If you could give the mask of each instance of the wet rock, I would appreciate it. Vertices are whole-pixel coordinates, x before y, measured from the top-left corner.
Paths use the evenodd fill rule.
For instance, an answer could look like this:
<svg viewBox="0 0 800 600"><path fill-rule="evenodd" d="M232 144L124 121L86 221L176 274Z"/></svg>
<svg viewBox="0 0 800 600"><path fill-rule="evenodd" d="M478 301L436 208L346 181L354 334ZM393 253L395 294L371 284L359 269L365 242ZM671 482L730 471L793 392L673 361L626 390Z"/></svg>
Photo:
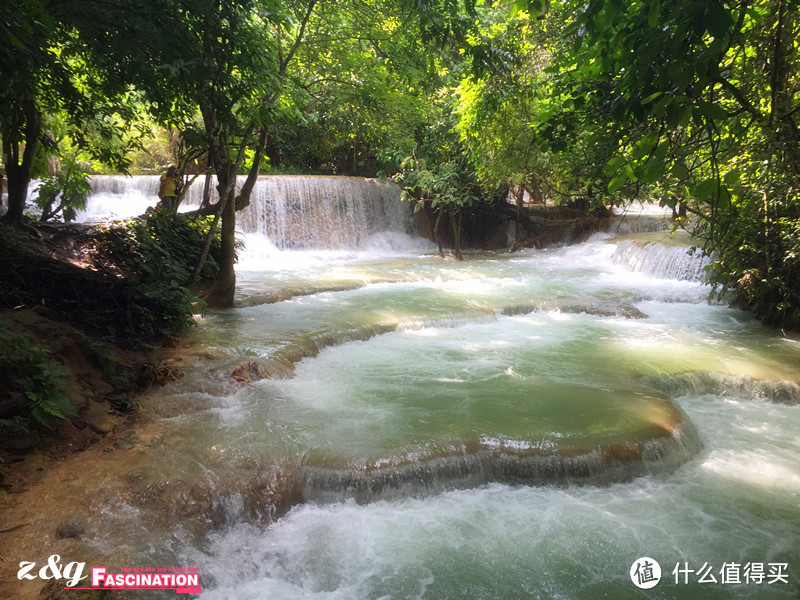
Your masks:
<svg viewBox="0 0 800 600"><path fill-rule="evenodd" d="M603 317L620 317L630 319L644 319L648 316L632 305L627 303L615 303L569 304L547 303L523 304L502 308L501 313L507 316L523 315L538 311L557 311L570 314L584 314Z"/></svg>
<svg viewBox="0 0 800 600"><path fill-rule="evenodd" d="M57 525L56 532L58 537L64 539L81 537L85 532L85 524L82 518L77 515L72 515Z"/></svg>
<svg viewBox="0 0 800 600"><path fill-rule="evenodd" d="M121 435L119 439L115 441L113 445L116 449L120 450L129 449L135 447L140 441L133 430L128 430Z"/></svg>
<svg viewBox="0 0 800 600"><path fill-rule="evenodd" d="M179 380L184 376L184 372L180 367L176 365L174 360L169 359L161 362L156 365L153 368L155 383L163 385L169 382Z"/></svg>
<svg viewBox="0 0 800 600"><path fill-rule="evenodd" d="M265 378L265 374L262 370L259 364L253 361L246 361L239 364L226 375L233 381L246 384Z"/></svg>
<svg viewBox="0 0 800 600"><path fill-rule="evenodd" d="M113 430L111 429L105 429L93 423L89 423L88 425L90 429L90 430L99 435L105 436L106 435Z"/></svg>
<svg viewBox="0 0 800 600"><path fill-rule="evenodd" d="M113 431L117 422L117 418L113 415L109 413L105 405L94 403L90 403L81 414L80 417L84 420L91 431L99 435L104 436Z"/></svg>
<svg viewBox="0 0 800 600"><path fill-rule="evenodd" d="M106 399L113 408L119 412L126 414L133 413L136 409L136 404L128 393L122 392L106 396Z"/></svg>
<svg viewBox="0 0 800 600"><path fill-rule="evenodd" d="M295 365L289 360L283 357L278 356L267 359L261 368L261 372L265 374L265 378L274 378L287 379L293 377L295 368Z"/></svg>
<svg viewBox="0 0 800 600"><path fill-rule="evenodd" d="M630 319L644 319L648 316L634 306L626 303L622 303L617 307L616 312L616 316L619 316Z"/></svg>
<svg viewBox="0 0 800 600"><path fill-rule="evenodd" d="M82 430L86 429L88 425L85 420L79 417L75 416L70 416L69 419L71 422L77 429Z"/></svg>
<svg viewBox="0 0 800 600"><path fill-rule="evenodd" d="M603 303L599 304L575 305L561 307L562 312L574 314L579 314L584 313L590 315L604 317L620 317L630 319L641 319L646 318L646 315L632 305L625 303L616 304L610 303Z"/></svg>

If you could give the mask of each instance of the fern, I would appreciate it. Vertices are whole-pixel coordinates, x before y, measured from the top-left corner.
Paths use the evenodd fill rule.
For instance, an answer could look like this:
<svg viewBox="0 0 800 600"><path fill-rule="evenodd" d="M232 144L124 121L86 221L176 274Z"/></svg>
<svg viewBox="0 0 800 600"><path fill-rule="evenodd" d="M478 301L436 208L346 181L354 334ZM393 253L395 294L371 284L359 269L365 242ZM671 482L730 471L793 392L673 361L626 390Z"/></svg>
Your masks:
<svg viewBox="0 0 800 600"><path fill-rule="evenodd" d="M51 426L53 418L62 419L69 415L73 416L77 415L77 411L66 396L57 389L45 390L45 393L39 393L31 391L26 391L25 394L31 403L30 410L31 416L44 426L49 427Z"/></svg>
<svg viewBox="0 0 800 600"><path fill-rule="evenodd" d="M7 382L9 392L22 392L29 402L27 406L28 415L46 427L52 427L54 420L78 413L64 393L59 389L61 381L68 373L67 369L60 363L52 358L46 349L32 344L28 336L7 329L4 324L0 324L0 380Z"/></svg>

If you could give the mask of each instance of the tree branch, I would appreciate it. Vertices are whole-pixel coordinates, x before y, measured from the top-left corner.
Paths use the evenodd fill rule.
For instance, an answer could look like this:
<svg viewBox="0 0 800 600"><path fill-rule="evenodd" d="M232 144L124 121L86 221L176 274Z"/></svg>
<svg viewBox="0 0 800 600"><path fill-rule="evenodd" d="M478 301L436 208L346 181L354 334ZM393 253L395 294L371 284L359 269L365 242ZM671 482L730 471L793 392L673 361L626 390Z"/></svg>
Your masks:
<svg viewBox="0 0 800 600"><path fill-rule="evenodd" d="M319 0L310 0L306 13L303 18L299 31L295 39L293 44L285 58L279 58L279 75L281 76L285 74L288 65L297 51L303 39L306 27L316 5Z"/></svg>
<svg viewBox="0 0 800 600"><path fill-rule="evenodd" d="M733 97L737 100L744 110L751 114L756 118L761 121L765 120L765 116L756 108L744 94L742 91L726 78L720 75L717 80L726 91L730 92Z"/></svg>

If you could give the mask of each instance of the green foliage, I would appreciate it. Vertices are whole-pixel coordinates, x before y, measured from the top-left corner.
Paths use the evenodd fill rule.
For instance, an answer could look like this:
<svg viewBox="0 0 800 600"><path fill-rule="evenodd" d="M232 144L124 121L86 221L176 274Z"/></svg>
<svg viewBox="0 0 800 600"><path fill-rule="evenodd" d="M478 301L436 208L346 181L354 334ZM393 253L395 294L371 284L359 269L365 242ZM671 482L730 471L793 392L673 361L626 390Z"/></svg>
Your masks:
<svg viewBox="0 0 800 600"><path fill-rule="evenodd" d="M426 80L433 74L435 48L420 52L421 16L408 2L389 0L348 2L318 3L309 17L304 36L292 61L286 62L285 75L277 87L280 96L261 113L269 125L269 138L267 149L271 167L281 172L324 173L374 176L379 170L391 167L381 160L385 151L401 148L405 157L414 148L416 131L427 116ZM429 16L441 8L429 3L423 10Z"/></svg>
<svg viewBox="0 0 800 600"><path fill-rule="evenodd" d="M211 217L189 218L158 209L149 211L146 215L129 221L117 222L102 227L97 240L106 249L119 265L139 283L161 280L185 281L193 269L211 222ZM216 273L217 265L213 257L218 254L219 242L218 237L211 250L212 259L207 262L201 274L201 279L211 279Z"/></svg>
<svg viewBox="0 0 800 600"><path fill-rule="evenodd" d="M496 177L516 171L511 167L523 154L513 150L513 128L502 128L504 119L523 121L528 127L525 136L538 149L527 163L550 180L558 193L583 193L604 203L621 204L633 198L653 200L688 213L680 222L702 239L704 250L718 257L709 279L719 286L736 286L757 314L767 322L797 327L799 283L796 270L798 202L797 183L800 173L800 135L795 116L800 107L800 88L796 80L800 59L794 37L800 22L800 5L787 0L759 0L755 2L708 0L662 0L658 2L590 0L587 4L517 1L511 19L527 11L540 18L530 23L533 40L523 32L517 43L519 60L508 77L478 77L479 93L468 93L461 125L464 139L490 141L490 152L473 143L484 164L478 168ZM548 48L542 72L524 51L532 40ZM514 96L519 82L529 87L521 97Z"/></svg>
<svg viewBox="0 0 800 600"><path fill-rule="evenodd" d="M104 226L96 239L98 254L106 259L106 267L110 272L120 268L132 284L128 310L133 332L139 341L160 340L181 332L191 325L195 305L200 302L183 284L188 279L200 257L204 241L212 221L210 217L191 219L160 209L149 211L145 216L133 220ZM211 250L200 274L200 279L208 281L217 274L220 243L218 235L212 242Z"/></svg>
<svg viewBox="0 0 800 600"><path fill-rule="evenodd" d="M91 193L91 187L88 174L83 171L73 156L63 159L60 170L54 175L44 178L38 188L35 203L41 211L40 221L57 220L62 217L65 222L73 221L76 216L76 211L85 209L87 200Z"/></svg>
<svg viewBox="0 0 800 600"><path fill-rule="evenodd" d="M330 3L313 0L156 1L121 0L100 10L95 2L59 3L25 0L0 7L0 29L8 43L1 45L0 132L8 172L9 220L19 220L36 149L52 136L60 148L79 147L82 157L126 169L130 150L155 123L178 127L192 156L204 154L231 199L237 172L258 172L265 152L272 167L285 171L384 174L401 183L409 197L433 207L438 219L462 215L490 191L512 186L556 202L582 199L597 207L643 198L688 212L684 220L718 258L713 281L722 286L738 285L757 312L772 322L797 323L797 182L800 177L800 84L800 58L795 37L800 25L800 6L795 0L589 0L584 2L516 0L510 5L451 1L367 0ZM132 228L124 244L146 305L168 296L173 309L187 301L180 284L185 269L169 258L193 244L175 232ZM70 217L68 206L53 209L59 197L80 203L81 182L68 168L64 179L45 182L41 196L44 210ZM234 211L222 217L225 253L221 272L232 291ZM144 318L151 333L162 325Z"/></svg>
<svg viewBox="0 0 800 600"><path fill-rule="evenodd" d="M22 394L27 401L24 415L47 427L51 427L54 420L77 414L75 408L59 388L61 379L67 374L66 368L60 363L52 358L47 350L33 344L28 336L12 331L0 321L0 379L7 394Z"/></svg>
<svg viewBox="0 0 800 600"><path fill-rule="evenodd" d="M424 203L429 203L436 213L447 212L454 214L462 209L476 205L482 197L481 189L467 165L461 164L457 161L428 163L425 159L416 159L409 156L401 165L401 170L392 178L403 187L403 194L406 199L417 203L414 210L419 210Z"/></svg>
<svg viewBox="0 0 800 600"><path fill-rule="evenodd" d="M117 390L129 390L141 388L144 374L142 370L123 361L111 350L113 342L109 336L105 336L101 339L80 333L77 342L83 356L91 362L93 366L101 370L105 379Z"/></svg>
<svg viewBox="0 0 800 600"><path fill-rule="evenodd" d="M736 289L742 302L750 307L757 316L769 324L792 329L800 329L800 215L800 198L791 191L779 202L767 202L768 195L743 194L740 185L732 200L733 207L728 227L723 232L719 245L724 250L717 261L713 282L719 287L728 287ZM771 181L774 186L780 186L780 178Z"/></svg>
<svg viewBox="0 0 800 600"><path fill-rule="evenodd" d="M464 214L471 211L485 198L484 192L455 131L452 112L446 111L442 118L419 134L420 140L415 154L402 160L392 180L402 187L405 199L416 202L415 211L421 210L424 205L429 205L435 215L434 234L438 239L438 228L445 215L452 229L455 256L460 259L462 255L461 240L462 235L461 226Z"/></svg>

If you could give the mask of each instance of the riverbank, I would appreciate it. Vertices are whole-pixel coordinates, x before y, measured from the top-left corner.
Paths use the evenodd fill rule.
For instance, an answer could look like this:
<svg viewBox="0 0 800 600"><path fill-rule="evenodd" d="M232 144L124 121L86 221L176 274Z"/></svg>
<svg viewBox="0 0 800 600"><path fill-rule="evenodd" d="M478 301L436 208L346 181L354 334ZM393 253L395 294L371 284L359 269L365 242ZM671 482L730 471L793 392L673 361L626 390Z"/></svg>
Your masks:
<svg viewBox="0 0 800 600"><path fill-rule="evenodd" d="M0 237L0 333L0 425L0 449L22 451L36 445L61 418L68 418L71 425L85 432L76 440L70 435L72 446L83 447L110 429L107 412L125 414L135 411L135 392L174 378L175 374L157 360L153 350L168 345L192 325L197 291L182 286L196 267L204 245L209 223L203 220L193 221L162 211L152 211L134 220L104 224L48 224L25 222L18 227L2 226ZM213 279L216 267L213 248L199 277L201 283Z"/></svg>
<svg viewBox="0 0 800 600"><path fill-rule="evenodd" d="M44 561L54 553L80 561L86 551L74 548L93 510L88 505L95 499L107 497L106 487L130 462L124 457L137 449L149 419L146 404L146 392L181 377L183 367L192 361L192 351L176 338L192 321L191 293L172 282L183 281L194 265L205 235L195 223L156 211L136 220L104 226L79 224L57 225L28 222L17 228L3 226L0 238L0 354L0 582L0 598L38 598L42 582L17 579L20 561ZM105 475L98 475L97 461L102 461Z"/></svg>
<svg viewBox="0 0 800 600"><path fill-rule="evenodd" d="M185 339L148 352L128 350L106 342L103 346L109 360L112 356L117 366L138 374L141 386L127 390L115 387L107 369L92 362L86 351L87 335L43 308L0 312L9 328L29 336L34 343L48 347L54 357L70 371L62 383L62 389L76 408L77 415L57 422L51 430L30 431L16 439L5 437L0 454L0 595L3 599L62 598L64 581L20 580L18 574L20 561L33 561L42 567L52 555L61 556L64 564L72 561L96 563L102 555L85 543L84 538L99 503L119 492L118 484L141 462L143 449L158 435L158 426L150 405L150 394L164 383L182 378L183 369L209 352ZM83 597L112 599L125 597L113 594L96 594Z"/></svg>
<svg viewBox="0 0 800 600"><path fill-rule="evenodd" d="M84 331L54 311L41 306L0 311L0 318L5 329L26 337L32 346L46 349L50 358L66 368L57 380L59 390L68 398L77 413L60 420L52 420L50 429L42 427L19 432L17 439L8 433L0 443L0 483L9 485L5 471L18 462L26 452L40 452L46 455L58 457L83 450L116 432L136 418L139 392L181 377L180 358L174 357L175 348L167 347L150 350L125 348ZM2 404L8 413L17 409L16 403L21 401L6 392Z"/></svg>

